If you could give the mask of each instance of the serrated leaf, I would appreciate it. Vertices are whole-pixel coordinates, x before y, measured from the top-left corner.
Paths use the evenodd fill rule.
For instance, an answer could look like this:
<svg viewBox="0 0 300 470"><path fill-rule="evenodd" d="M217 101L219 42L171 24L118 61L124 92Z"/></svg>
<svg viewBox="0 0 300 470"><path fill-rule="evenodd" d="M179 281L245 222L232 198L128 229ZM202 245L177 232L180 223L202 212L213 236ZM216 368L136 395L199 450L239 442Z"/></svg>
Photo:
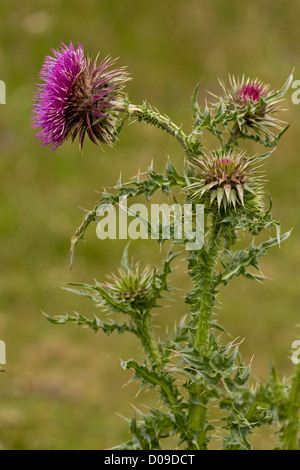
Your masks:
<svg viewBox="0 0 300 470"><path fill-rule="evenodd" d="M197 100L197 96L200 84L200 82L198 82L196 86L192 95L191 101L192 109L192 113L193 119L196 119L200 111L199 106Z"/></svg>
<svg viewBox="0 0 300 470"><path fill-rule="evenodd" d="M67 314L58 316L54 316L52 317L48 315L44 314L48 321L54 324L61 324L72 323L78 326L86 326L95 331L102 329L104 333L108 335L115 331L121 334L126 331L134 332L134 328L126 324L119 324L115 321L105 322L101 321L100 319L96 317L92 320L89 319L80 314L76 314L75 316L71 316Z"/></svg>
<svg viewBox="0 0 300 470"><path fill-rule="evenodd" d="M271 238L258 246L252 245L246 249L235 253L233 252L227 252L227 256L231 256L230 262L223 261L223 265L226 266L224 271L218 278L217 283L223 283L226 285L231 278L235 275L238 276L242 274L247 277L251 277L255 279L260 280L265 278L262 276L258 276L248 272L246 269L248 266L252 266L257 269L259 269L257 261L259 258L265 254L266 250L278 244L278 237L274 238ZM286 240L290 235L291 231L288 231L279 238L280 243Z"/></svg>
<svg viewBox="0 0 300 470"><path fill-rule="evenodd" d="M281 98L286 94L290 87L293 81L293 72L292 72L284 84L282 88L269 96L268 97L268 101L269 101Z"/></svg>

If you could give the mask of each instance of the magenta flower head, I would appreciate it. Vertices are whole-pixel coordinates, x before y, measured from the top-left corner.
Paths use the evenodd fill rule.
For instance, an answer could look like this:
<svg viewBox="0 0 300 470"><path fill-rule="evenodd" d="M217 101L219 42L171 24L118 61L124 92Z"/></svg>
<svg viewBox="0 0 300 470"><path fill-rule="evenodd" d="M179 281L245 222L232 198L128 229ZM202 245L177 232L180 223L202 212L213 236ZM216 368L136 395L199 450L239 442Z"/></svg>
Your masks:
<svg viewBox="0 0 300 470"><path fill-rule="evenodd" d="M267 89L268 87L256 81L251 81L248 79L244 84L239 87L236 92L236 100L239 101L241 105L248 105L249 102L256 103L261 99L261 97L265 98L267 95Z"/></svg>
<svg viewBox="0 0 300 470"><path fill-rule="evenodd" d="M224 93L223 97L216 97L218 101L212 105L219 111L225 112L227 122L231 122L235 123L235 129L243 136L255 135L260 138L264 134L268 142L272 141L275 135L273 131L277 130L281 131L284 123L276 117L276 113L281 109L278 105L287 88L290 86L287 82L282 89L276 92L270 91L269 86L256 79L245 79L243 75L241 80L229 75L229 84L228 88L221 80L220 83Z"/></svg>
<svg viewBox="0 0 300 470"><path fill-rule="evenodd" d="M119 115L124 109L124 96L122 92L125 83L129 78L123 67L113 68L115 61L107 58L97 64L97 59L93 62L85 58L83 46L79 44L76 50L71 42L68 46L63 44L58 50L53 50L53 56L47 56L40 72L40 77L43 83L38 85L38 89L35 96L33 127L42 129L36 136L40 138L42 145L50 145L55 151L68 137L73 141L79 134L79 143L82 150L84 138L86 133L93 142L100 147L100 142L110 145L115 141L119 120Z"/></svg>

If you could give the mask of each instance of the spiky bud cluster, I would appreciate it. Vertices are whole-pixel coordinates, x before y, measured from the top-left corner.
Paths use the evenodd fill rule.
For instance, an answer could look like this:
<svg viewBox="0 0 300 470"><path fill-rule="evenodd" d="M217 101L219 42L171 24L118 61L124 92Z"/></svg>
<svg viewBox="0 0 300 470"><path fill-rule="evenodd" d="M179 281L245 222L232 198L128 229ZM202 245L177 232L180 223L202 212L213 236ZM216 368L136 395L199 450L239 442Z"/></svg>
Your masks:
<svg viewBox="0 0 300 470"><path fill-rule="evenodd" d="M71 42L68 46L63 44L61 48L53 51L53 56L47 56L40 73L40 78L44 83L38 85L38 90L35 96L33 127L43 129L37 134L43 145L50 145L54 150L70 137L73 142L78 134L81 149L86 133L94 143L100 146L100 142L109 145L114 142L118 125L119 112L123 110L122 103L124 99L122 92L124 84L129 78L125 71L124 67L114 68L115 60L107 58L98 63L98 56L93 63L89 58L85 58L83 46L79 44L76 50Z"/></svg>
<svg viewBox="0 0 300 470"><path fill-rule="evenodd" d="M103 287L109 291L109 293L115 297L117 301L126 303L133 308L138 308L149 304L149 298L151 297L153 280L153 272L147 267L143 270L141 270L138 263L137 264L119 268L117 275L112 274L108 276L109 283L103 284Z"/></svg>
<svg viewBox="0 0 300 470"><path fill-rule="evenodd" d="M248 157L244 152L238 153L232 150L228 152L219 151L204 155L199 159L195 159L190 164L194 170L193 183L188 186L191 198L206 201L211 208L216 204L219 211L222 207L226 212L227 208L236 210L239 206L245 208L256 205L258 208L261 203L261 175L258 169L259 165L259 157L255 156Z"/></svg>

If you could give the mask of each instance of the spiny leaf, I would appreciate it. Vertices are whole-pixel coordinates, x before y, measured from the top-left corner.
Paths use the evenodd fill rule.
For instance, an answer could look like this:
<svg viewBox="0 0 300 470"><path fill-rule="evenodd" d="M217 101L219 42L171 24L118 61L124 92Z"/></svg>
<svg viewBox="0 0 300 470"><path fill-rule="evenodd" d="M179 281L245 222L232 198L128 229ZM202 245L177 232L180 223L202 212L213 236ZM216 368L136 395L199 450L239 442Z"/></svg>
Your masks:
<svg viewBox="0 0 300 470"><path fill-rule="evenodd" d="M75 314L75 316L71 316L67 314L58 316L51 316L44 314L48 321L54 324L61 324L72 323L78 326L86 326L90 328L95 331L98 331L98 329L102 329L104 333L108 335L115 331L117 331L120 335L126 331L134 332L135 331L133 327L124 323L125 324L119 324L115 321L105 322L96 317L92 320L89 319L80 314Z"/></svg>
<svg viewBox="0 0 300 470"><path fill-rule="evenodd" d="M248 272L246 269L249 265L259 270L257 262L258 259L265 254L266 250L278 244L278 237L274 238L271 238L257 246L253 244L247 249L235 253L231 252L227 252L227 256L230 256L231 258L229 262L223 260L223 264L226 270L217 278L217 283L223 283L226 285L229 281L234 275L238 276L242 274L248 277L251 277L255 279L264 279L264 277L257 276ZM291 231L288 231L279 238L280 243L286 240L290 235Z"/></svg>
<svg viewBox="0 0 300 470"><path fill-rule="evenodd" d="M192 107L192 113L193 119L196 119L200 111L199 106L197 100L197 96L200 84L200 82L198 82L196 86L192 95L191 103Z"/></svg>

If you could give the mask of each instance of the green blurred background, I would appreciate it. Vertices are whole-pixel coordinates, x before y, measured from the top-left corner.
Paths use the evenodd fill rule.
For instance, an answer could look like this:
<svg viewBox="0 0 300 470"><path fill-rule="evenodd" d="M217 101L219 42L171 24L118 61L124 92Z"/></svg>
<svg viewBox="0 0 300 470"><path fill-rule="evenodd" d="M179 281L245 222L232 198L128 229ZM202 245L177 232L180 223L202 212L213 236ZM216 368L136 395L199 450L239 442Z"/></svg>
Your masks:
<svg viewBox="0 0 300 470"><path fill-rule="evenodd" d="M45 55L62 42L80 41L90 55L119 57L119 65L126 65L133 78L127 88L132 101L138 104L146 99L189 131L192 122L189 100L196 83L201 80L199 101L208 99L207 89L219 94L218 77L226 81L229 73L257 77L278 90L295 66L295 79L300 78L298 63L300 59L299 1L180 0L124 1L37 0L8 2L0 0L0 77L7 85L7 105L0 105L0 267L0 339L7 343L7 372L0 375L0 449L106 449L128 438L127 425L117 413L130 418L140 403L152 404L156 397L150 392L135 397L138 388L134 383L122 388L132 375L121 369L119 359L140 358L141 351L133 338L127 335L109 337L71 326L54 326L47 322L40 311L53 315L76 311L91 316L97 312L89 302L60 289L67 282L93 282L94 277L102 281L106 272L116 270L125 242L101 241L96 238L94 224L88 231L86 240L78 245L72 272L68 268L68 254L70 238L84 216L79 206L90 209L98 198L96 191L114 184L121 170L125 179L148 166L152 158L158 171L163 169L169 155L175 166L181 165L183 155L180 146L167 135L143 124L127 126L117 147L102 152L87 141L83 156L76 145L64 145L53 153L39 145L30 126L32 99L38 74ZM280 249L274 248L263 261L263 273L273 280L262 284L236 278L220 295L219 321L236 337L245 338L241 351L247 361L254 353L253 378L267 380L270 360L275 363L281 376L291 374L290 347L298 332L300 231L299 202L299 151L300 107L292 104L289 91L284 118L292 125L267 163L268 189L273 198L275 218L280 219L284 231L294 227L293 235ZM160 311L155 320L161 333L184 313L183 297L189 286L182 261L171 278L178 288L168 306ZM159 263L160 254L155 244L135 242L130 248L143 263ZM275 442L266 428L251 438L257 449L270 448Z"/></svg>

